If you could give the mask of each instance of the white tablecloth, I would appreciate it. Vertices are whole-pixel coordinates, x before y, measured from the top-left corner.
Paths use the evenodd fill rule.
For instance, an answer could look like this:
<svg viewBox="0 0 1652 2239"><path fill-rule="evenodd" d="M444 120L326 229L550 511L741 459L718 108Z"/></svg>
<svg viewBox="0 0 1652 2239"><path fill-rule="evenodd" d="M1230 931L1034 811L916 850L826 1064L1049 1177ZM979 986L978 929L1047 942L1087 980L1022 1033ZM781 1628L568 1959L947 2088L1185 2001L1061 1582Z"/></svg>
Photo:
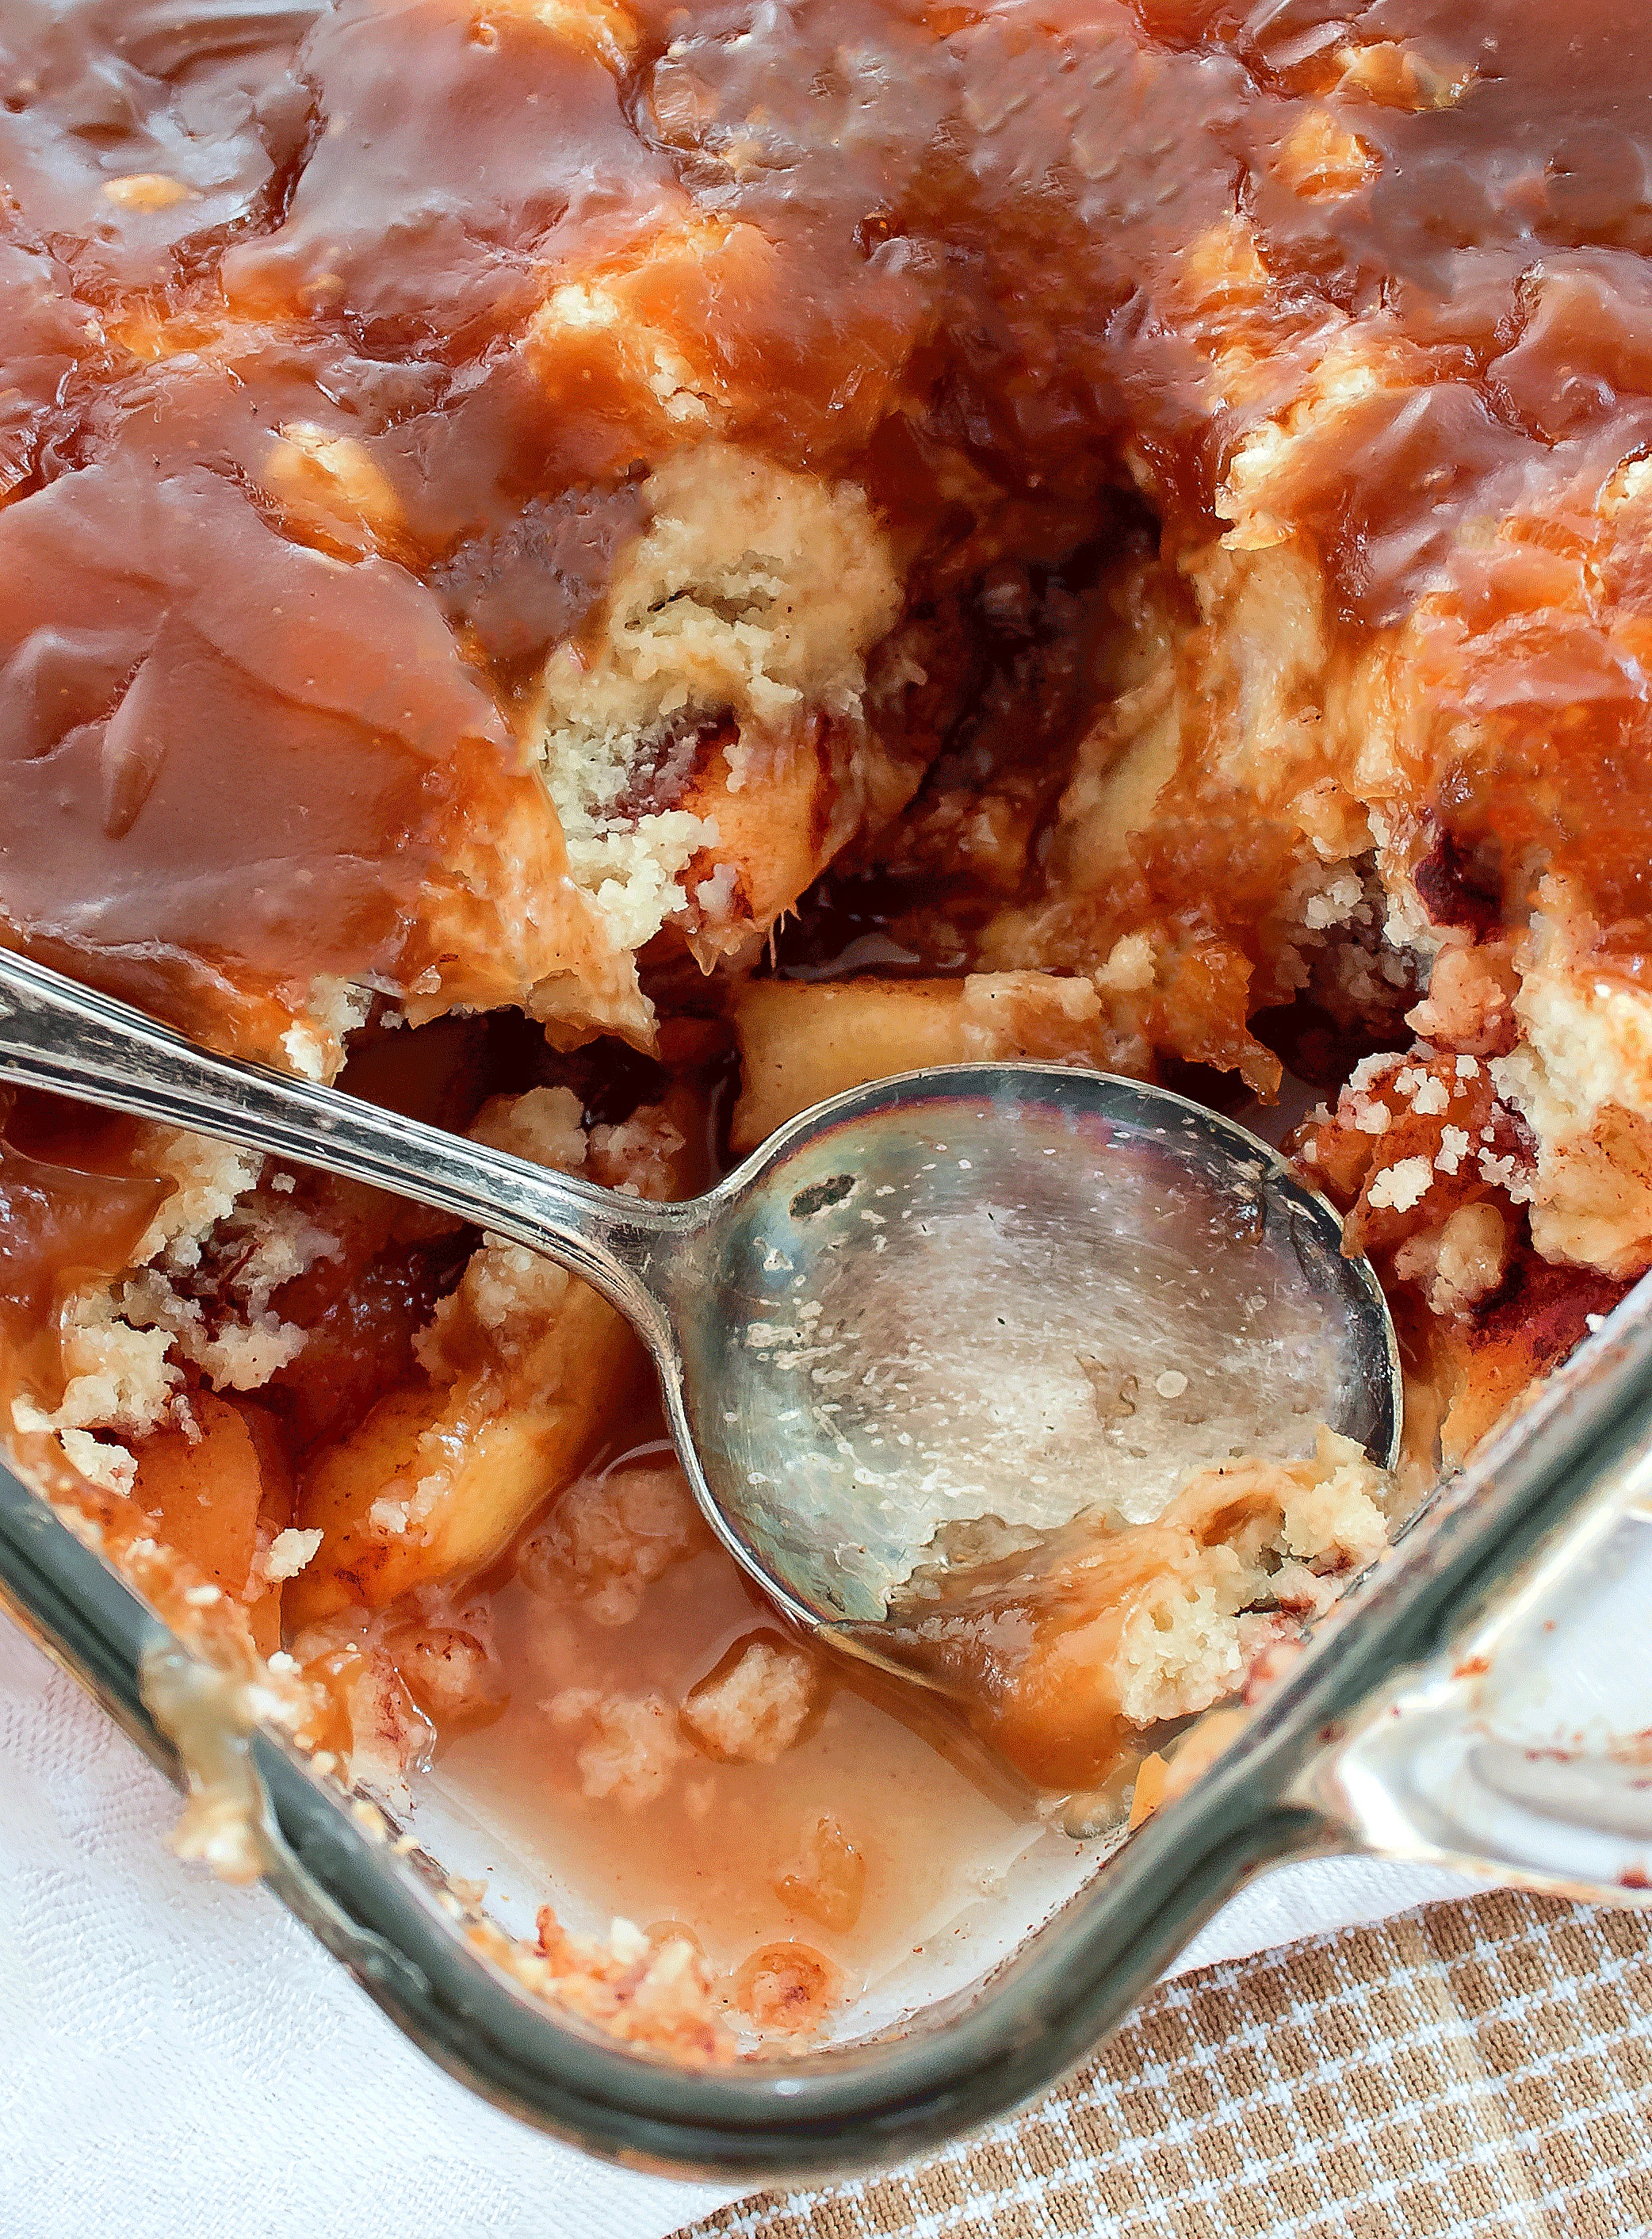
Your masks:
<svg viewBox="0 0 1652 2239"><path fill-rule="evenodd" d="M229 1888L177 1862L164 1846L178 1799L136 1750L2 1617L0 1620L0 2239L658 2239L730 2196L725 2189L669 2183L610 2169L535 2134L470 2096L427 2062L265 1891ZM1459 1892L1470 1884L1437 1870L1340 1861L1283 1869L1265 1877L1211 1922L1179 1963L1191 1967Z"/></svg>

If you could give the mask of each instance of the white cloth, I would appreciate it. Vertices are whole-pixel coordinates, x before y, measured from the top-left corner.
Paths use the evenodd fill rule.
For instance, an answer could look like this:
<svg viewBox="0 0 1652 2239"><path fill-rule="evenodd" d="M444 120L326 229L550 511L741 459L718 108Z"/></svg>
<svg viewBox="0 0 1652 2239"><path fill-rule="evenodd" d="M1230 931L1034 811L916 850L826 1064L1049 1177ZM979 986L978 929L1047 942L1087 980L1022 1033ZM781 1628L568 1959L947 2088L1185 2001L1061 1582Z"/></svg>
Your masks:
<svg viewBox="0 0 1652 2239"><path fill-rule="evenodd" d="M0 1616L0 2239L659 2239L731 2196L726 2189L670 2183L607 2168L534 2132L474 2097L422 2058L270 1895L227 1887L172 1857L163 1839L178 1810L176 1794L104 1716ZM1198 1965L1461 1891L1471 1885L1441 1871L1339 1861L1277 1870L1242 1895L1202 1932L1178 1965Z"/></svg>

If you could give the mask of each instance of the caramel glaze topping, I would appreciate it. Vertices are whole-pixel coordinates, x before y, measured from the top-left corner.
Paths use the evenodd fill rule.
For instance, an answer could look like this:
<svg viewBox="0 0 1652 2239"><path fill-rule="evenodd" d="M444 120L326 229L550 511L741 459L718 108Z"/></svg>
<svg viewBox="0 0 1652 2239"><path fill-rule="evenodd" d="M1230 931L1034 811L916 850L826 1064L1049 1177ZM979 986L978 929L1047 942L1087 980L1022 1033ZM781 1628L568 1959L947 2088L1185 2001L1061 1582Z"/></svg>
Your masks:
<svg viewBox="0 0 1652 2239"><path fill-rule="evenodd" d="M1208 534L1239 447L1342 362L1349 392L1292 452L1265 508L1317 543L1350 629L1411 621L1437 674L1424 834L1505 907L1543 858L1582 876L1617 947L1634 949L1647 903L1640 540L1610 535L1595 508L1605 478L1652 438L1652 210L1644 121L1652 33L1607 3L1237 6L1186 0L1045 0L989 9L846 0L816 5L535 9L508 0L344 0L342 5L24 3L0 32L6 511L0 522L0 904L17 932L204 1030L253 1047L316 971L403 987L455 944L430 940L461 814L481 838L542 815L497 704L599 601L614 548L640 525L635 472L662 444L659 401L600 340L534 327L555 288L598 273L682 348L720 429L790 460L858 476L932 555L968 541L959 459L1038 519L1035 541L1071 549L1127 462L1176 538ZM373 502L314 463L316 445L358 443ZM561 958L591 937L565 896ZM1543 768L1560 722L1567 775Z"/></svg>
<svg viewBox="0 0 1652 2239"><path fill-rule="evenodd" d="M534 348L530 322L559 282L597 272L622 283L625 310L680 337L721 425L746 442L865 481L890 517L921 525L931 548L968 541L946 466L959 456L1038 514L1045 544L1071 547L1126 454L1176 535L1208 533L1222 478L1249 430L1289 407L1330 355L1359 355L1363 388L1299 446L1268 507L1317 541L1350 624L1395 623L1424 603L1441 721L1472 741L1429 752L1434 834L1503 905L1543 854L1583 874L1629 947L1649 853L1633 750L1643 691L1632 637L1642 567L1602 544L1592 504L1602 479L1651 433L1652 300L1642 257L1652 228L1640 117L1652 38L1608 5L1198 6L817 7L533 10L519 4L114 5L12 10L0 54L6 316L0 903L17 930L200 1027L256 1046L256 1004L326 970L405 986L433 960L414 923L431 920L460 803L478 832L538 809L491 704L599 601L614 547L639 524L634 470L661 442L656 402L593 342ZM384 486L372 527L306 488L290 429L359 442ZM1560 705L1569 725L1563 800L1539 770ZM1465 522L1514 525L1465 551Z"/></svg>

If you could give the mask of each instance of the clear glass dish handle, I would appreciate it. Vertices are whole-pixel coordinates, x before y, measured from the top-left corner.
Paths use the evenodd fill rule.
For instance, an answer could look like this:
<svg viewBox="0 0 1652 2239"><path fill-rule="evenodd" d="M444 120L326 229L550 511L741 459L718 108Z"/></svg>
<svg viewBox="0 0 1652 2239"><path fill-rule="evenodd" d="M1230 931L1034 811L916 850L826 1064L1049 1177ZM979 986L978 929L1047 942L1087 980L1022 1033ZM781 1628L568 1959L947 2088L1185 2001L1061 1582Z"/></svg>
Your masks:
<svg viewBox="0 0 1652 2239"><path fill-rule="evenodd" d="M1644 1388L1616 1420L1572 1454L1570 1511L1496 1582L1458 1607L1450 1634L1433 1656L1396 1671L1343 1720L1324 1750L1304 1764L1285 1794L1314 1811L1353 1849L1380 1856L1439 1864L1601 1903L1652 1903L1652 1396ZM1586 1391L1596 1347L1608 1368L1613 1345L1633 1348L1649 1318L1638 1292L1569 1370ZM1495 1443L1515 1465L1521 1457L1518 1419ZM1486 1471L1488 1498L1496 1492L1495 1466ZM1462 1491L1473 1504L1472 1474Z"/></svg>

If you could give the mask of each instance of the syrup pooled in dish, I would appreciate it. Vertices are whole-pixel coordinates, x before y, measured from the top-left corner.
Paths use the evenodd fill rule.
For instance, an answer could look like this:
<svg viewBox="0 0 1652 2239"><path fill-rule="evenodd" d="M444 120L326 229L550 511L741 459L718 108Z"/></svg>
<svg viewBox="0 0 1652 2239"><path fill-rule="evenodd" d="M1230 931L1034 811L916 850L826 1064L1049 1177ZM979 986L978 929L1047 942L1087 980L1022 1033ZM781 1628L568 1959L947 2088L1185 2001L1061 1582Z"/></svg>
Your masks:
<svg viewBox="0 0 1652 2239"><path fill-rule="evenodd" d="M1310 1084L1296 1150L1388 1287L1410 1373L1408 1452L1396 1485L1335 1448L1195 1478L1157 1519L1110 1521L1037 1591L990 1578L912 1616L972 1705L953 1724L816 1668L700 1541L667 1478L620 1497L649 1399L639 1349L611 1309L558 1268L373 1192L18 1093L0 1130L0 1375L14 1460L191 1638L245 1672L322 1764L404 1805L410 1769L533 1766L545 1821L612 1890L644 1852L700 1857L706 1921L627 1884L697 1936L542 1931L526 1976L629 2037L691 2057L826 2021L856 1967L850 1896L898 1942L892 1787L962 1782L987 1850L1037 1795L1075 1827L1115 1816L1141 1753L1246 1677L1652 1259L1652 899L1648 898L1652 496L1652 35L1603 0L1229 6L1210 0L604 3L604 0L23 1L0 26L0 937L228 1047L614 1186L674 1197L823 1094L913 1065L1019 1055L1158 1077L1228 1105ZM845 1789L799 1817L803 1772Z"/></svg>

